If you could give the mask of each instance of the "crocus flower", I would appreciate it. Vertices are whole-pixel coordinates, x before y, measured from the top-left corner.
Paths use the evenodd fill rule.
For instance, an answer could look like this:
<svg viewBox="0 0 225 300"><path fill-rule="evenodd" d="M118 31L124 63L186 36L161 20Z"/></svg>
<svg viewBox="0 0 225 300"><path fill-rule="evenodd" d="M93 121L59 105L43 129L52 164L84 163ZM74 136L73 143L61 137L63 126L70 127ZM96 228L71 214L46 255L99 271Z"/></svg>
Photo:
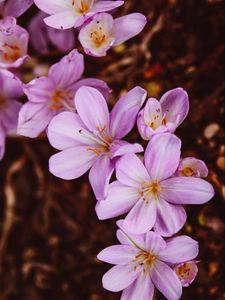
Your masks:
<svg viewBox="0 0 225 300"><path fill-rule="evenodd" d="M39 9L40 9L51 16L44 19L45 23L49 26L58 29L66 29L74 27L78 27L82 25L86 20L96 14L96 13L108 11L112 10L122 5L123 5L124 1L116 1L94 0L47 0L49 1L43 0L34 0L35 4L37 5Z"/></svg>
<svg viewBox="0 0 225 300"><path fill-rule="evenodd" d="M34 1L32 0L6 0L1 2L0 3L0 7L1 11L0 13L0 17L12 16L16 18L17 18L20 16L32 5Z"/></svg>
<svg viewBox="0 0 225 300"><path fill-rule="evenodd" d="M131 90L118 101L110 113L109 113L106 101L102 94L96 89L89 87L81 87L77 92L75 96L75 106L78 113L67 112L61 113L52 120L48 128L48 137L52 146L62 151L52 156L49 162L49 170L56 176L65 179L74 179L79 177L90 169L89 179L97 200L105 199L108 189L108 184L114 169L116 159L126 153L143 151L143 148L138 144L130 144L121 139L130 132L134 125L136 120L137 114L145 99L147 93L142 88L136 87Z"/></svg>
<svg viewBox="0 0 225 300"><path fill-rule="evenodd" d="M177 176L188 176L199 177L203 177L203 178L208 176L208 169L204 162L201 160L197 159L193 157L187 157L183 159L179 162L178 168L175 174Z"/></svg>
<svg viewBox="0 0 225 300"><path fill-rule="evenodd" d="M169 132L173 133L176 129L183 121L186 117L188 113L189 109L189 102L187 93L181 88L175 88L167 92L161 97L160 101L154 98L149 98L143 110L141 110L138 116L137 124L139 132L143 139L148 140L155 134L165 132Z"/></svg>
<svg viewBox="0 0 225 300"><path fill-rule="evenodd" d="M124 42L140 33L144 27L147 21L145 16L139 13L134 13L118 18L114 19L110 14L106 13L102 13L94 16L91 21L82 27L79 34L79 39L86 53L93 56L101 57L106 55L107 50Z"/></svg>
<svg viewBox="0 0 225 300"><path fill-rule="evenodd" d="M180 280L183 287L187 287L193 282L196 277L198 272L197 261L194 260L185 262L179 264L174 267L174 271L175 271L177 275Z"/></svg>
<svg viewBox="0 0 225 300"><path fill-rule="evenodd" d="M57 63L51 66L47 77L41 77L33 80L24 86L24 92L27 96L29 100L28 102L24 104L19 114L18 130L18 134L34 138L38 136L41 132L45 130L53 117L59 113L66 110L75 111L73 99L78 88L83 85L93 86L97 88L106 96L108 96L110 90L106 83L100 80L92 78L88 78L80 80L84 70L84 62L83 55L78 53L79 52L75 49L65 56Z"/></svg>
<svg viewBox="0 0 225 300"><path fill-rule="evenodd" d="M16 24L16 19L13 17L6 17L0 21L0 68L15 68L20 66L24 61L27 56L27 49L29 37L27 31L23 28Z"/></svg>
<svg viewBox="0 0 225 300"><path fill-rule="evenodd" d="M29 25L28 29L30 33L30 37L31 43L33 47L37 52L42 54L46 54L50 52L50 46L54 46L57 49L62 52L67 52L73 49L74 48L75 40L74 30L73 29L63 30L59 30L49 27L44 23L43 18L46 17L46 13L40 12L38 14L33 17Z"/></svg>
<svg viewBox="0 0 225 300"><path fill-rule="evenodd" d="M186 214L184 209L180 204L201 204L207 202L213 197L214 193L213 187L206 181L200 178L188 177L173 177L180 160L180 154L181 142L179 138L170 133L162 133L154 136L149 142L144 155L144 165L136 155L132 154L128 154L122 157L118 162L116 168L116 175L118 180L110 184L108 195L105 201L97 202L96 211L100 220L111 218L129 212L124 221L124 228L132 233L141 234L146 232L153 228L158 233L163 236L171 236L180 230L183 226L186 220Z"/></svg>
<svg viewBox="0 0 225 300"><path fill-rule="evenodd" d="M172 267L172 265L181 263L195 258L198 254L198 242L185 235L172 238L166 241L159 235L150 231L143 235L132 235L122 230L117 230L117 237L121 244L108 247L102 251L97 256L99 260L115 265L103 276L102 282L105 289L115 292L123 291L121 300L152 300L155 287L169 300L179 300L182 294L182 286L180 281Z"/></svg>
<svg viewBox="0 0 225 300"><path fill-rule="evenodd" d="M18 118L18 113L22 105L22 104L16 100L23 95L22 87L22 83L15 75L8 71L2 69L0 72L0 160L3 157L5 148L5 138L6 134L11 132L16 129Z"/></svg>

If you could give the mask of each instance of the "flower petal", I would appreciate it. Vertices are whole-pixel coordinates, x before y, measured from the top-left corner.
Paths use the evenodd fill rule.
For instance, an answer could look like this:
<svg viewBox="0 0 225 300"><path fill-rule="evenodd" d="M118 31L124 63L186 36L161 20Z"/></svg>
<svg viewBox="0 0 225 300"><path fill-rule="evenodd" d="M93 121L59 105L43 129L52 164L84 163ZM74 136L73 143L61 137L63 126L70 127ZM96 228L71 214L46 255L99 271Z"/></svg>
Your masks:
<svg viewBox="0 0 225 300"><path fill-rule="evenodd" d="M162 237L156 233L152 231L150 231L146 233L145 242L145 249L155 254L157 254L161 251L165 249L167 244L166 243Z"/></svg>
<svg viewBox="0 0 225 300"><path fill-rule="evenodd" d="M172 134L168 133L159 134L154 136L150 141L146 149L144 159L146 167L152 179L156 179L160 181L169 177L173 175L177 168L179 163L180 158L180 154L181 142L179 138Z"/></svg>
<svg viewBox="0 0 225 300"><path fill-rule="evenodd" d="M141 183L150 181L150 178L148 173L145 167L139 158L135 154L129 153L131 154L127 154L120 158L116 165L116 176L119 181L125 185L131 186L132 187L136 187L138 190L141 186L142 188Z"/></svg>
<svg viewBox="0 0 225 300"><path fill-rule="evenodd" d="M118 292L124 289L130 285L131 283L135 281L139 274L141 269L140 268L134 269L134 266L131 264L127 265L117 265L111 268L108 272L104 274L102 281L103 283L103 287L109 291Z"/></svg>
<svg viewBox="0 0 225 300"><path fill-rule="evenodd" d="M118 45L139 34L143 29L147 22L147 21L146 17L142 14L138 13L134 13L118 18L114 19L113 34L115 38L114 46Z"/></svg>
<svg viewBox="0 0 225 300"><path fill-rule="evenodd" d="M142 152L144 151L143 147L139 144L137 143L131 144L127 142L122 140L117 140L119 141L114 141L112 146L110 148L110 157L112 158L125 155L125 154L130 153L137 153Z"/></svg>
<svg viewBox="0 0 225 300"><path fill-rule="evenodd" d="M167 265L160 261L158 259L152 271L151 278L154 284L159 291L169 300L177 300L181 298L182 292L182 287L180 281L177 276L175 272Z"/></svg>
<svg viewBox="0 0 225 300"><path fill-rule="evenodd" d="M98 202L96 206L96 212L99 219L102 220L115 217L123 214L129 211L138 200L140 197L139 193L133 188L131 187L126 186L122 184L118 181L115 181L109 185L109 189L108 194L105 200L103 201Z"/></svg>
<svg viewBox="0 0 225 300"><path fill-rule="evenodd" d="M154 291L154 286L150 277L149 274L142 272L141 273L135 281L128 287L123 291L121 298L121 300L147 300L145 299L151 300L153 299Z"/></svg>
<svg viewBox="0 0 225 300"><path fill-rule="evenodd" d="M105 99L107 99L111 91L112 91L106 83L102 80L101 80L94 78L86 78L84 79L78 80L74 86L74 92L76 92L80 87L85 86L93 87L94 88L101 92Z"/></svg>
<svg viewBox="0 0 225 300"><path fill-rule="evenodd" d="M194 259L198 255L199 251L199 247L198 242L191 238L187 236L183 235L184 236L180 236L172 238L168 240L167 239L167 244L166 248L159 253L159 259L163 261L172 265L177 264L188 261Z"/></svg>
<svg viewBox="0 0 225 300"><path fill-rule="evenodd" d="M124 228L129 232L136 234L140 234L145 233L152 229L155 223L156 217L156 202L155 200L145 201L141 198L135 205L131 210L124 220L123 223Z"/></svg>
<svg viewBox="0 0 225 300"><path fill-rule="evenodd" d="M98 90L91 87L80 87L75 96L75 105L79 115L89 130L93 132L107 128L109 121L109 113L106 101L102 95Z"/></svg>
<svg viewBox="0 0 225 300"><path fill-rule="evenodd" d="M68 29L74 27L75 24L78 17L72 12L74 11L63 11L65 12L60 12L45 18L44 21L46 24L47 25L56 29Z"/></svg>
<svg viewBox="0 0 225 300"><path fill-rule="evenodd" d="M137 114L146 98L147 92L142 88L138 86L131 90L125 95L121 98L119 100L115 105L111 112L110 128L110 132L113 137L119 139L120 139L129 133L133 127L136 121Z"/></svg>
<svg viewBox="0 0 225 300"><path fill-rule="evenodd" d="M16 128L18 123L18 115L20 110L23 104L15 100L10 100L9 98L6 104L1 110L2 110L0 116L2 125L5 127L6 131L12 130Z"/></svg>
<svg viewBox="0 0 225 300"><path fill-rule="evenodd" d="M23 14L33 3L33 0L16 0L18 1L12 0L8 0L5 5L4 10L4 16L12 16L17 18Z"/></svg>
<svg viewBox="0 0 225 300"><path fill-rule="evenodd" d="M208 202L214 195L214 190L211 184L204 180L199 178L189 177L174 177L163 181L160 185L162 189L162 198L171 203L178 204L202 204Z"/></svg>
<svg viewBox="0 0 225 300"><path fill-rule="evenodd" d="M65 56L57 63L51 66L51 67L48 74L51 79L55 84L57 87L65 89L65 88L69 88L73 87L76 83L77 81L82 75L84 71L84 59L83 55L79 53L76 49L73 49L69 54Z"/></svg>
<svg viewBox="0 0 225 300"><path fill-rule="evenodd" d="M131 263L135 259L136 255L140 254L140 249L138 249L129 245L115 245L106 248L100 252L97 256L98 259L105 262L112 264L121 265L125 265Z"/></svg>
<svg viewBox="0 0 225 300"><path fill-rule="evenodd" d="M84 131L85 126L78 115L78 114L70 112L62 112L54 117L51 121L48 127L48 137L49 141L53 147L59 150L62 150L73 147L73 146L82 145L96 146L98 144L94 140L82 134L81 130Z"/></svg>
<svg viewBox="0 0 225 300"><path fill-rule="evenodd" d="M189 110L189 103L188 96L186 92L186 91L181 88L176 88L167 92L161 97L160 101L162 108L162 113L166 115L166 118L167 122L172 123L175 125L174 130L181 124L187 115Z"/></svg>
<svg viewBox="0 0 225 300"><path fill-rule="evenodd" d="M60 13L61 11L68 10L71 8L71 5L68 0L56 0L58 1L52 0L47 0L49 1L43 0L34 0L34 2L40 10L41 10L47 13L47 14L51 14Z"/></svg>
<svg viewBox="0 0 225 300"><path fill-rule="evenodd" d="M69 180L77 178L83 175L93 164L96 159L96 155L94 152L86 150L86 146L80 146L78 147L70 148L62 151L52 156L49 161L49 169L52 174L60 178Z"/></svg>
<svg viewBox="0 0 225 300"><path fill-rule="evenodd" d="M92 7L91 11L96 13L109 11L114 9L124 4L124 1L105 1L99 0L101 1L94 1L94 3Z"/></svg>
<svg viewBox="0 0 225 300"><path fill-rule="evenodd" d="M154 227L155 232L162 236L171 236L178 232L184 225L185 223L187 218L186 213L183 207L179 205L173 205L162 199L157 200L157 216L156 221Z"/></svg>
<svg viewBox="0 0 225 300"><path fill-rule="evenodd" d="M107 155L101 155L96 161L93 165L89 173L89 180L97 200L104 200L108 194L109 184L110 179L114 170L114 164Z"/></svg>
<svg viewBox="0 0 225 300"><path fill-rule="evenodd" d="M122 244L126 245L130 245L139 249L145 250L145 235L138 234L138 235L126 232L123 227L123 220L119 220L118 222L117 220L117 224L120 229L116 231L117 238L120 242Z"/></svg>

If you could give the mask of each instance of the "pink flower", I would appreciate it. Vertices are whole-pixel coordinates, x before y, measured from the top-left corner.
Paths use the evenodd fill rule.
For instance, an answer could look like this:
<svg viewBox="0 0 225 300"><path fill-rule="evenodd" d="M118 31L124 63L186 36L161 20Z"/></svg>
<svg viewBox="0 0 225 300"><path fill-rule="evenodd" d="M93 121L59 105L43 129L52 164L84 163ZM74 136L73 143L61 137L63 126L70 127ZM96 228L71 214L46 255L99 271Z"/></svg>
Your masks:
<svg viewBox="0 0 225 300"><path fill-rule="evenodd" d="M203 178L208 176L208 169L204 162L201 160L197 159L193 157L188 157L181 160L178 166L178 168L175 174L175 176L188 176L199 177L203 177Z"/></svg>
<svg viewBox="0 0 225 300"><path fill-rule="evenodd" d="M137 124L139 132L143 139L148 140L155 134L165 132L169 132L173 133L176 129L183 121L186 117L188 113L189 109L189 102L187 93L181 88L176 88L167 92L161 97L160 101L154 98L149 98L143 110L139 112Z"/></svg>
<svg viewBox="0 0 225 300"><path fill-rule="evenodd" d="M92 78L88 78L80 80L84 70L84 64L83 55L78 53L79 52L75 49L65 56L57 63L51 66L47 77L41 77L33 80L24 86L24 92L27 96L29 100L28 102L24 104L19 114L18 134L30 137L37 137L40 133L46 129L49 123L54 116L63 111L73 111L75 110L73 98L79 87L85 85L97 87L105 96L108 96L110 90L106 83L100 80Z"/></svg>
<svg viewBox="0 0 225 300"><path fill-rule="evenodd" d="M27 57L27 51L29 36L25 29L16 24L16 19L13 17L6 17L0 21L0 68L16 68L20 66L24 61Z"/></svg>
<svg viewBox="0 0 225 300"><path fill-rule="evenodd" d="M117 230L117 237L121 244L108 247L102 251L97 256L99 260L115 265L103 276L102 282L105 289L115 292L123 291L121 300L153 300L155 286L168 300L179 300L182 294L182 286L180 281L175 272L171 266L175 264L179 264L194 259L198 254L198 242L187 236L180 236L172 238L166 241L156 233L150 231L143 235L133 235L128 233L123 230Z"/></svg>
<svg viewBox="0 0 225 300"><path fill-rule="evenodd" d="M140 33L144 27L147 21L145 16L139 13L134 13L118 18L114 19L110 14L105 13L101 13L94 16L91 21L82 27L79 34L79 39L86 53L93 56L101 57L106 55L107 50L114 46L121 44L136 35Z"/></svg>
<svg viewBox="0 0 225 300"><path fill-rule="evenodd" d="M16 100L23 95L22 87L22 83L15 75L10 72L6 70L0 70L0 160L3 157L5 148L5 136L16 128L18 119L18 114L20 107L23 105Z"/></svg>
<svg viewBox="0 0 225 300"><path fill-rule="evenodd" d="M12 16L16 18L17 18L22 15L25 11L29 9L29 7L33 4L33 0L5 0L1 1L0 2L1 15L5 17L8 16Z"/></svg>
<svg viewBox="0 0 225 300"><path fill-rule="evenodd" d="M197 275L198 272L197 261L186 261L188 262L184 262L177 265L173 268L177 275L180 280L183 287L188 287L194 280Z"/></svg>
<svg viewBox="0 0 225 300"><path fill-rule="evenodd" d="M66 29L74 27L78 27L82 25L86 20L96 14L96 13L108 11L112 10L122 5L123 5L124 1L115 1L93 0L34 0L35 4L37 5L39 9L50 15L50 16L44 19L45 23L49 26L58 29Z"/></svg>
<svg viewBox="0 0 225 300"><path fill-rule="evenodd" d="M122 157L118 162L116 168L116 175L118 180L109 185L109 191L105 201L97 203L96 210L98 217L102 220L118 216L128 212L128 214L123 222L124 228L128 231L137 234L141 234L146 232L153 228L158 233L163 236L171 236L180 230L183 226L186 220L186 214L184 209L180 204L201 204L207 202L213 197L214 193L213 187L203 179L191 177L172 177L177 169L180 159L181 140L171 133L162 133L154 136L149 142L144 155L144 165L136 155L132 154L128 154Z"/></svg>
<svg viewBox="0 0 225 300"><path fill-rule="evenodd" d="M115 162L118 157L127 153L144 151L140 144L131 144L121 139L130 132L136 121L137 114L145 99L147 93L141 87L135 87L118 101L110 113L109 113L106 101L102 94L96 89L89 87L81 87L77 92L75 96L75 105L78 113L67 112L61 113L52 120L48 128L48 137L52 146L62 151L54 155L50 158L49 165L50 172L56 176L65 179L74 179L79 177L90 169L89 178L91 185L98 200L104 199L107 194L109 181L114 170Z"/></svg>
<svg viewBox="0 0 225 300"><path fill-rule="evenodd" d="M60 30L46 26L46 25L43 20L44 17L46 17L46 13L40 12L38 14L33 17L30 23L28 28L30 33L30 37L31 43L33 47L37 52L42 54L46 54L50 52L50 46L52 46L56 47L59 51L63 52L67 52L73 49L74 48L75 40L75 34L73 29L64 30Z"/></svg>

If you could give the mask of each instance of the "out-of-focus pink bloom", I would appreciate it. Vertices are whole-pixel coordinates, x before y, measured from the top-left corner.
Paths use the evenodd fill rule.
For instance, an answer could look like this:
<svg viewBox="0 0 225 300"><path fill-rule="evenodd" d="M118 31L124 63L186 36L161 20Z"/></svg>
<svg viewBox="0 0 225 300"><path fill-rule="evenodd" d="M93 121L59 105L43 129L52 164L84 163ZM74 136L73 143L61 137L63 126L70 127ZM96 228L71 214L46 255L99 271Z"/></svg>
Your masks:
<svg viewBox="0 0 225 300"><path fill-rule="evenodd" d="M33 0L39 9L40 9L51 16L44 19L45 23L49 26L58 29L66 29L74 27L78 27L82 25L87 19L98 13L112 10L122 5L123 5L124 1L116 1L94 0Z"/></svg>
<svg viewBox="0 0 225 300"><path fill-rule="evenodd" d="M29 30L31 43L33 47L38 53L45 54L49 53L50 49L50 45L55 47L62 52L68 52L74 48L75 41L75 37L74 30L72 29L64 30L64 31L56 29L49 27L44 23L43 18L46 17L46 14L42 12L38 12L37 15L33 17L29 25L28 30Z"/></svg>
<svg viewBox="0 0 225 300"><path fill-rule="evenodd" d="M154 136L149 142L144 155L144 165L141 161L135 154L127 154L118 161L116 168L116 175L118 180L109 185L109 191L105 201L97 202L96 211L99 219L106 219L118 216L123 214L129 212L124 221L124 228L131 233L139 234L144 233L153 228L158 233L163 236L171 236L180 230L183 226L186 220L186 214L182 204L201 204L207 202L213 197L214 193L213 187L206 181L200 178L188 177L172 177L177 169L180 159L180 155L181 141L174 135L170 133L162 133Z"/></svg>
<svg viewBox="0 0 225 300"><path fill-rule="evenodd" d="M182 294L182 285L171 265L182 263L194 259L198 254L198 242L187 236L180 236L172 238L166 241L160 236L152 231L148 232L144 235L133 235L123 230L117 230L117 237L121 244L108 247L102 251L97 256L99 260L115 265L103 276L102 282L105 289L115 292L123 291L121 300L153 300L155 286L168 300L179 300Z"/></svg>
<svg viewBox="0 0 225 300"><path fill-rule="evenodd" d="M18 120L18 113L22 105L22 104L16 100L23 95L22 87L22 83L15 75L10 72L6 70L0 70L0 160L3 157L5 148L5 138L6 134L11 132L16 128Z"/></svg>
<svg viewBox="0 0 225 300"><path fill-rule="evenodd" d="M197 159L193 157L186 157L188 158L181 159L177 170L175 174L175 176L186 176L201 177L203 178L208 176L208 169L204 162L201 160Z"/></svg>
<svg viewBox="0 0 225 300"><path fill-rule="evenodd" d="M29 83L25 85L23 89L28 98L28 102L24 104L19 114L18 130L18 134L30 137L37 137L40 133L46 129L49 123L54 116L63 111L75 111L74 102L74 96L79 87L83 85L92 86L97 88L107 97L110 91L110 90L106 83L100 80L92 78L80 79L84 70L84 62L83 55L81 54L75 49L65 56L57 63L52 66L49 70L48 77L41 77L33 80Z"/></svg>
<svg viewBox="0 0 225 300"><path fill-rule="evenodd" d="M50 124L48 128L48 137L52 146L62 151L52 156L49 162L49 170L56 176L65 179L74 179L79 177L90 169L89 179L97 200L101 200L105 198L107 194L109 181L113 172L117 158L127 153L143 152L142 146L136 143L131 144L121 139L128 134L135 124L138 112L144 101L146 96L145 90L137 86L131 90L118 101L110 113L109 113L106 100L98 90L90 87L81 87L77 92L75 96L75 105L77 113L64 112L55 117Z"/></svg>
<svg viewBox="0 0 225 300"><path fill-rule="evenodd" d="M79 35L79 39L86 53L93 56L101 57L106 55L107 50L124 42L133 37L141 32L145 25L147 21L145 16L139 13L134 13L118 18L114 19L110 14L106 13L102 13L94 16L92 20L81 28Z"/></svg>
<svg viewBox="0 0 225 300"><path fill-rule="evenodd" d="M29 9L29 8L33 3L35 1L31 0L5 0L1 1L0 2L0 17L3 16L1 17L11 16L17 18L22 15L25 11Z"/></svg>
<svg viewBox="0 0 225 300"><path fill-rule="evenodd" d="M13 17L6 17L0 21L0 68L15 68L20 66L24 61L27 56L27 51L29 36L27 31L23 28L16 24L16 19Z"/></svg>
<svg viewBox="0 0 225 300"><path fill-rule="evenodd" d="M174 267L174 271L175 271L177 275L180 280L183 287L187 287L193 282L196 277L198 272L197 261L193 260L191 261L189 261L182 263L179 264Z"/></svg>
<svg viewBox="0 0 225 300"><path fill-rule="evenodd" d="M181 88L176 88L167 92L161 97L160 101L154 98L149 98L143 110L141 110L138 116L137 124L139 132L143 139L148 140L155 134L165 132L169 132L173 133L176 129L183 121L186 117L188 113L189 109L189 102L187 93Z"/></svg>

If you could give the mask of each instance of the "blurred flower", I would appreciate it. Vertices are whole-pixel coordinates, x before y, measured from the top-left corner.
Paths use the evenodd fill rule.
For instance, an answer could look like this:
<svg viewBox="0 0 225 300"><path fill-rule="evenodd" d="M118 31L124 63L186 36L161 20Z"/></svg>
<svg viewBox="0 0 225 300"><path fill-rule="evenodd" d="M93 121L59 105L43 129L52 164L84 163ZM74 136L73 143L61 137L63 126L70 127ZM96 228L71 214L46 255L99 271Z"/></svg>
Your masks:
<svg viewBox="0 0 225 300"><path fill-rule="evenodd" d="M204 162L201 160L197 159L193 157L189 157L182 159L179 164L176 173L175 171L175 176L188 176L199 177L203 177L203 178L208 176L208 169Z"/></svg>
<svg viewBox="0 0 225 300"><path fill-rule="evenodd" d="M144 108L140 112L138 116L137 124L139 132L143 139L148 140L155 134L165 132L169 132L173 133L176 129L183 121L187 115L189 110L189 105L188 96L186 92L181 88L176 88L167 92L161 97L160 101L154 98L149 98Z"/></svg>
<svg viewBox="0 0 225 300"><path fill-rule="evenodd" d="M121 244L108 247L102 251L97 256L99 260L115 265L103 276L102 282L105 289L115 292L123 291L121 300L153 300L155 286L168 300L179 300L182 294L182 285L171 265L178 264L195 258L198 254L198 242L187 236L180 236L172 238L166 241L159 235L150 231L143 235L132 235L122 230L117 230L117 237Z"/></svg>
<svg viewBox="0 0 225 300"><path fill-rule="evenodd" d="M188 287L194 280L197 275L198 272L197 261L189 261L182 263L175 266L174 269L177 275L180 280L183 287Z"/></svg>
<svg viewBox="0 0 225 300"><path fill-rule="evenodd" d="M58 29L66 29L74 27L78 27L82 25L87 19L98 13L112 10L122 5L123 5L124 1L115 1L93 0L51 0L45 1L47 0L34 0L35 4L37 5L39 9L40 9L51 16L44 19L45 23L49 26Z"/></svg>
<svg viewBox="0 0 225 300"><path fill-rule="evenodd" d="M30 33L30 37L31 43L33 47L38 53L45 54L49 53L50 50L49 47L51 45L55 47L62 52L67 52L74 48L75 40L75 33L72 29L64 30L65 31L55 29L47 26L46 25L43 20L44 17L46 17L46 13L40 12L38 14L33 17L29 25L28 29Z"/></svg>
<svg viewBox="0 0 225 300"><path fill-rule="evenodd" d="M101 93L96 89L89 87L81 87L77 92L75 96L75 106L78 113L65 112L60 114L53 119L48 128L48 137L52 146L62 151L54 155L50 158L49 165L50 172L56 176L65 179L74 179L79 177L90 169L89 179L97 200L101 200L105 198L107 194L109 181L114 170L115 162L118 157L128 153L143 152L142 146L136 143L132 144L120 139L127 135L134 126L137 114L145 99L146 93L144 89L136 87L131 90L118 101L111 112L109 113L106 101Z"/></svg>
<svg viewBox="0 0 225 300"><path fill-rule="evenodd" d="M81 80L80 79L84 71L84 62L83 55L81 54L75 49L65 56L57 63L51 66L47 77L41 77L33 80L24 86L24 92L27 96L29 101L24 104L19 114L18 130L18 134L30 137L37 137L41 132L45 130L53 117L64 110L75 111L73 99L76 92L80 86L84 85L97 87L107 98L110 90L106 83L100 80L92 78L88 78Z"/></svg>
<svg viewBox="0 0 225 300"><path fill-rule="evenodd" d="M0 70L0 160L3 157L5 148L5 138L6 134L11 132L16 129L18 118L18 113L20 108L23 105L16 100L23 95L22 86L22 82L12 73L6 70Z"/></svg>
<svg viewBox="0 0 225 300"><path fill-rule="evenodd" d="M29 37L28 32L23 28L16 24L16 19L13 17L6 17L0 21L0 68L15 68L20 66L24 61L27 56L27 49Z"/></svg>
<svg viewBox="0 0 225 300"><path fill-rule="evenodd" d="M118 162L116 166L116 174L117 180L109 185L109 191L105 201L97 202L96 211L99 219L106 219L118 216L123 214L129 212L124 221L124 228L131 233L140 234L144 233L153 228L159 234L163 236L171 236L180 230L183 226L186 220L186 214L184 209L180 204L201 204L207 202L213 197L214 193L213 187L207 182L199 178L189 177L171 177L178 167L180 156L181 141L174 135L170 133L162 133L164 134L155 135L148 144L144 156L145 166L135 154L128 154L122 157Z"/></svg>
<svg viewBox="0 0 225 300"><path fill-rule="evenodd" d="M17 18L23 14L33 3L35 1L31 0L5 0L1 1L0 2L0 10L1 8L0 17L2 17L11 16Z"/></svg>
<svg viewBox="0 0 225 300"><path fill-rule="evenodd" d="M145 25L147 21L145 16L139 13L134 13L118 18L114 19L110 14L105 13L101 13L94 16L91 21L82 27L79 34L79 39L86 53L93 56L101 57L106 55L107 50L114 46L119 45L141 32Z"/></svg>

